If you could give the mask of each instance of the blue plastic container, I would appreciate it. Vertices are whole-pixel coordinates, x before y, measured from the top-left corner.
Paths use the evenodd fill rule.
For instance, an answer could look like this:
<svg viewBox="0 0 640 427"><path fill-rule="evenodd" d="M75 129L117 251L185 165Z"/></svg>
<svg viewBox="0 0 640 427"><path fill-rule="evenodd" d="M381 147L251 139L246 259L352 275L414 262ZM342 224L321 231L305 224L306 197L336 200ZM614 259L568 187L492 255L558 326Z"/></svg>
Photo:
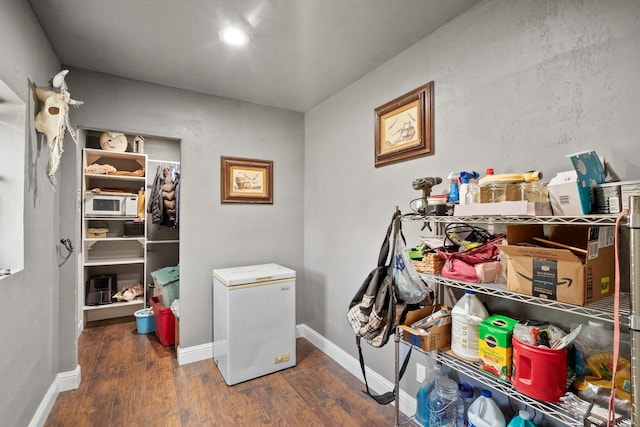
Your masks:
<svg viewBox="0 0 640 427"><path fill-rule="evenodd" d="M138 334L145 334L155 332L155 322L153 310L150 308L145 308L147 309L142 309L135 312L134 315L136 319L137 329Z"/></svg>

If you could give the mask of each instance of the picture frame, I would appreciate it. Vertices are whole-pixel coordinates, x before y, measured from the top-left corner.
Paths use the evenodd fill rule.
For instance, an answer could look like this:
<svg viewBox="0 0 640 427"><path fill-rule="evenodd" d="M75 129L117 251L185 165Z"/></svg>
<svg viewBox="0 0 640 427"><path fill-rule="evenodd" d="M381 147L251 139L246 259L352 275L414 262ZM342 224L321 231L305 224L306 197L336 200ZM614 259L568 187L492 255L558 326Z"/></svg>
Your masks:
<svg viewBox="0 0 640 427"><path fill-rule="evenodd" d="M384 104L375 109L375 140L374 144L375 168L407 160L433 154L433 121L434 105L433 94L434 82L431 81Z"/></svg>
<svg viewBox="0 0 640 427"><path fill-rule="evenodd" d="M271 204L273 204L273 161L256 159L221 156L221 203Z"/></svg>

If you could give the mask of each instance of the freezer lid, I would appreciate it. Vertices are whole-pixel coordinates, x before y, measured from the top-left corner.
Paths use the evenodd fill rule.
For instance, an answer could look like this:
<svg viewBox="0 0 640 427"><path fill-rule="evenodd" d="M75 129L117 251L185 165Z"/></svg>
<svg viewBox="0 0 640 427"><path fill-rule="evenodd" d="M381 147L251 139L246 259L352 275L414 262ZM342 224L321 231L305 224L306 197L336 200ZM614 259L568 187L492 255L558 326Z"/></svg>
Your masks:
<svg viewBox="0 0 640 427"><path fill-rule="evenodd" d="M287 279L296 277L296 272L293 270L274 263L235 267L213 270L213 277L222 283L227 286L232 286L278 280Z"/></svg>

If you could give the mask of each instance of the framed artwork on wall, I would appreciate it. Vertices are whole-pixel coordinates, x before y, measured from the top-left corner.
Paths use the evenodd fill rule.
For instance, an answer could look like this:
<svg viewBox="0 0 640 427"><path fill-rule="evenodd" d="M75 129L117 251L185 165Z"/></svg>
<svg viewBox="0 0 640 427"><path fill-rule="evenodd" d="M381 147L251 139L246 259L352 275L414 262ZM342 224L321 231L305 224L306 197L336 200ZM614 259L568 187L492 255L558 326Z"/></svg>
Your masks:
<svg viewBox="0 0 640 427"><path fill-rule="evenodd" d="M221 203L273 204L273 161L254 159L221 156Z"/></svg>
<svg viewBox="0 0 640 427"><path fill-rule="evenodd" d="M433 90L434 82L431 81L375 109L375 167L383 166L394 163L428 155L433 153Z"/></svg>

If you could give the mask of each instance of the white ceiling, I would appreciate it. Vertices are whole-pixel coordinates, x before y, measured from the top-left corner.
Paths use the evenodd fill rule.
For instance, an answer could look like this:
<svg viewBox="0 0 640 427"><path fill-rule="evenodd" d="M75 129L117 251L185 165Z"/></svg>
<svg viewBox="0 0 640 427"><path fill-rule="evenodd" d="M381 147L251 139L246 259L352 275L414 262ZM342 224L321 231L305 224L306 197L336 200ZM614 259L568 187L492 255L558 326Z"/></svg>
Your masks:
<svg viewBox="0 0 640 427"><path fill-rule="evenodd" d="M29 0L62 64L148 82L302 112L307 111L476 4L481 0ZM225 46L218 38L218 31L230 23L248 31L252 41L242 49Z"/></svg>

